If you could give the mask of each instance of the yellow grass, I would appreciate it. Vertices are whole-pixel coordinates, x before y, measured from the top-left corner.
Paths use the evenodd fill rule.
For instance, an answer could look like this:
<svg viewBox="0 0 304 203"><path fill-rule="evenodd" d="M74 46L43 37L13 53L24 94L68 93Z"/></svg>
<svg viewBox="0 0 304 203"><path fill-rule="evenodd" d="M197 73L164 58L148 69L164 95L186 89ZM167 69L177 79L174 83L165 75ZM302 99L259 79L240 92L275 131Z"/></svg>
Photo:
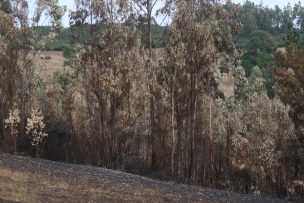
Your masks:
<svg viewBox="0 0 304 203"><path fill-rule="evenodd" d="M282 48L277 48L277 51L280 51L284 53L286 51L285 47L280 47Z"/></svg>
<svg viewBox="0 0 304 203"><path fill-rule="evenodd" d="M234 96L234 91L235 79L231 73L227 74L224 74L223 78L219 86L219 89L224 93L225 97L229 97Z"/></svg>
<svg viewBox="0 0 304 203"><path fill-rule="evenodd" d="M64 62L63 52L61 51L50 51L42 52L44 51L40 52L39 52L36 57L37 59L37 71L39 75L43 77L46 81L51 81L52 78L54 73L58 71L60 72L63 71L64 67L63 68ZM48 58L46 57L50 57L50 59L45 59L43 58Z"/></svg>

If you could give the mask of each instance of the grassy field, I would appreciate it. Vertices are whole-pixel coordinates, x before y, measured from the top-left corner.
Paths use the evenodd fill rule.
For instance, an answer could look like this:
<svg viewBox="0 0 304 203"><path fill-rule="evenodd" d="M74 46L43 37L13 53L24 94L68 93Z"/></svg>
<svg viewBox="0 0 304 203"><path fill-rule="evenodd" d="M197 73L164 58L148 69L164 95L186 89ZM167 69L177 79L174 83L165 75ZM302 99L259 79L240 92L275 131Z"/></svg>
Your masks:
<svg viewBox="0 0 304 203"><path fill-rule="evenodd" d="M64 61L63 52L61 51L46 51L44 52L39 52L36 57L37 59L37 71L39 75L47 81L51 81L52 78L54 73L58 71L60 71L59 72L64 70Z"/></svg>

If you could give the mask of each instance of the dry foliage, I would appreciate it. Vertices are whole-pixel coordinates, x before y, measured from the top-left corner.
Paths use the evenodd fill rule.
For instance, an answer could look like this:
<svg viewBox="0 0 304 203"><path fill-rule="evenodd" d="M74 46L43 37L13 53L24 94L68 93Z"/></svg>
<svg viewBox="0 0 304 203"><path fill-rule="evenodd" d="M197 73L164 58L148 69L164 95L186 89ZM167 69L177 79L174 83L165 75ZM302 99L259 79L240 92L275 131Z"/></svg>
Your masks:
<svg viewBox="0 0 304 203"><path fill-rule="evenodd" d="M224 4L214 0L186 0L167 1L161 12L172 16L172 22L166 31L166 47L161 56L155 53L151 36L152 11L156 1L97 1L85 0L76 2L76 10L70 13L71 31L76 42L67 55L64 71L54 74L52 83L47 86L41 78L35 77L34 66L30 56L35 56L33 34L26 16L20 22L14 19L16 15L0 12L0 69L1 73L0 92L1 97L0 114L1 121L0 126L3 130L5 119L10 129L0 133L1 149L13 145L5 141L8 136L20 139L20 151L30 151L31 147L26 148L26 139L30 139L36 150L36 155L52 159L80 163L87 163L121 169L132 172L149 174L160 178L201 185L249 192L286 194L303 175L299 172L304 163L298 156L303 152L296 130L303 134L297 124L289 116L289 108L277 98L269 99L263 88L264 81L256 66L253 76L247 80L243 69L240 65L240 52L235 48L232 35L240 31L241 26L237 18L237 6L228 1ZM287 90L281 85L278 92L284 102L294 109L302 106L303 99L297 95L302 92L302 76L301 67L290 62L300 59L302 55L291 54L287 51L286 60L280 62L293 69L293 75L283 70L275 69L277 74L289 85ZM41 14L45 11L51 16L52 33L37 44L42 47L51 42L61 26L60 18L65 10L57 6L57 1L40 1L35 14L34 23L38 24ZM221 91L220 83L227 82L227 75L234 78L234 92L228 96ZM84 41L84 28L89 28L89 41ZM12 109L20 109L20 120L13 114ZM137 30L139 26L143 28L142 38ZM25 4L17 14L24 13ZM297 143L296 150L293 143Z"/></svg>

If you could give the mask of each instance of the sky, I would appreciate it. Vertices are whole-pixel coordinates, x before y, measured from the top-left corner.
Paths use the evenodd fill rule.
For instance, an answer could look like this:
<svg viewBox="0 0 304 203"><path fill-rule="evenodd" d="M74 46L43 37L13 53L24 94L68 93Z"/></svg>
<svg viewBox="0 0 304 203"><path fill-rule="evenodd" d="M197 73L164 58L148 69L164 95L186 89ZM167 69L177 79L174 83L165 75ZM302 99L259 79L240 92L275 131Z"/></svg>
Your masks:
<svg viewBox="0 0 304 203"><path fill-rule="evenodd" d="M249 1L256 3L254 4L259 4L262 2L264 6L268 6L268 7L272 8L276 5L278 5L281 9L289 3L292 5L293 5L299 2L299 0L263 0L264 1L258 0L251 0ZM69 26L69 19L68 14L69 16L69 10L75 10L74 0L59 0L59 4L62 6L67 6L67 11L64 17L63 18L63 23L65 27L68 26ZM242 4L247 0L232 0L233 3L238 3ZM30 5L34 5L35 0L28 0L30 1ZM157 21L162 21L163 20L157 19ZM159 8L162 5L158 5ZM159 23L161 22L157 22ZM303 0L300 0L301 1Z"/></svg>
<svg viewBox="0 0 304 203"><path fill-rule="evenodd" d="M299 2L300 1L304 1L302 0L262 0L264 1L258 0L250 0L250 1L255 3L256 4L260 4L262 2L264 6L268 6L268 7L272 8L276 5L277 5L281 8L283 8L285 6L289 3L292 5L293 5ZM236 3L240 3L242 4L247 0L232 0L232 2Z"/></svg>

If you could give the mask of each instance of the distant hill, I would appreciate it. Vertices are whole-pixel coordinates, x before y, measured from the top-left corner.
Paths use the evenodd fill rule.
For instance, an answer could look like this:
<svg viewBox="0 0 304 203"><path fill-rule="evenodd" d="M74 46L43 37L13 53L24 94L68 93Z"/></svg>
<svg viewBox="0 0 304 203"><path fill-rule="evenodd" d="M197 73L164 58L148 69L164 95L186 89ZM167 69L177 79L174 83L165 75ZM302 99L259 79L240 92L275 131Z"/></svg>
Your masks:
<svg viewBox="0 0 304 203"><path fill-rule="evenodd" d="M46 46L46 50L53 51L62 51L66 48L70 46L74 43L72 37L71 29L70 27L68 28L64 28L57 38L53 44L49 45ZM155 48L161 48L165 47L165 33L167 26L152 25L152 36L153 44ZM241 33L241 34L234 36L234 41L237 47L244 49L246 49L246 46L249 40L249 34L247 35ZM275 43L276 47L284 47L285 43L284 39L286 34L282 33L275 33L277 34L272 34L273 39ZM41 38L46 35L50 32L51 28L47 26L38 26L40 27L36 27L39 38ZM87 41L89 37L89 28L88 26L84 28L83 29L82 33L83 32L85 37L84 41ZM104 30L107 28L101 28ZM82 28L75 28L77 29L81 29Z"/></svg>
<svg viewBox="0 0 304 203"><path fill-rule="evenodd" d="M65 28L60 32L58 37L56 39L52 44L46 46L46 50L53 51L62 51L66 48L70 46L74 43L73 41L72 34L70 26L69 28ZM166 28L165 26L153 25L152 26L152 36L153 44L155 48L160 48L165 46L164 37L164 35ZM45 26L39 26L34 28L36 29L39 38L41 39L43 36L47 36L50 32L51 31L51 27ZM89 35L89 28L90 27L87 26L80 28L72 28L75 29L82 29L82 33L83 32L85 37L84 42L88 41ZM107 29L106 28L102 28L102 31Z"/></svg>

